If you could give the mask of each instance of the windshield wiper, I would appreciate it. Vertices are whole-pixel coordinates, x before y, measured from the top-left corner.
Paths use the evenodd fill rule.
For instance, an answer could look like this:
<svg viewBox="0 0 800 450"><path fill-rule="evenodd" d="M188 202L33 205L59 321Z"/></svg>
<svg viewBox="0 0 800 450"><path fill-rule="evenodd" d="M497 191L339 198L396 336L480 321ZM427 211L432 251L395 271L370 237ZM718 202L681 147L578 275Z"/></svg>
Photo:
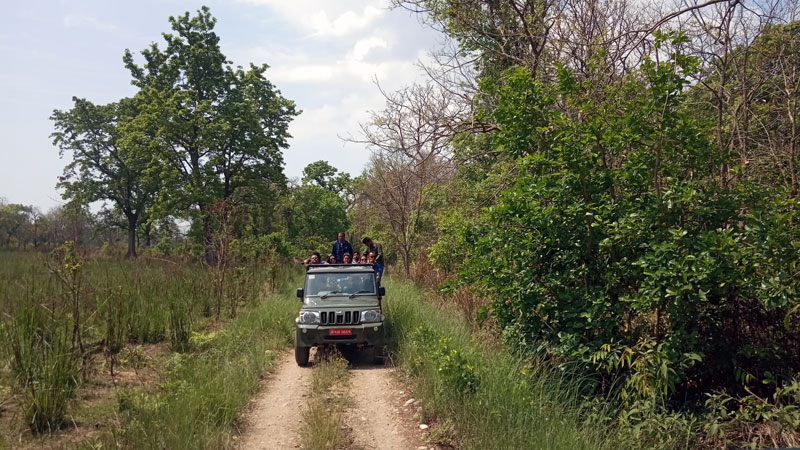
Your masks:
<svg viewBox="0 0 800 450"><path fill-rule="evenodd" d="M373 291L369 290L362 290L355 292L350 295L349 298L354 298L357 294L368 293L373 293Z"/></svg>
<svg viewBox="0 0 800 450"><path fill-rule="evenodd" d="M336 291L332 291L325 294L320 297L322 299L328 298L330 296L334 294L342 294L343 292Z"/></svg>

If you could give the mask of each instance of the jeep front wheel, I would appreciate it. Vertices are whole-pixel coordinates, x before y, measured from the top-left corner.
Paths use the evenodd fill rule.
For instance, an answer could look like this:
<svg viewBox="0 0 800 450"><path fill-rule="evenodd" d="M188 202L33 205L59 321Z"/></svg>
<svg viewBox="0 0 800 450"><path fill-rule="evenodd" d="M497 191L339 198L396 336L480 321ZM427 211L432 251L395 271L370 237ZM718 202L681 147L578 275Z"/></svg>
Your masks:
<svg viewBox="0 0 800 450"><path fill-rule="evenodd" d="M299 345L296 338L294 347L295 359L298 366L304 367L308 365L310 353L310 347L305 347Z"/></svg>

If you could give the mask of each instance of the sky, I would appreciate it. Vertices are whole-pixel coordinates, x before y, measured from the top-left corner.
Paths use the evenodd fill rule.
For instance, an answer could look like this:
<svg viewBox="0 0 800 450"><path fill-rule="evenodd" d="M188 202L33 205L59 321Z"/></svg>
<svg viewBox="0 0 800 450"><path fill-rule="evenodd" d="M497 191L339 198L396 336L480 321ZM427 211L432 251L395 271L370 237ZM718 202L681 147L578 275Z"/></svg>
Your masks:
<svg viewBox="0 0 800 450"><path fill-rule="evenodd" d="M358 135L360 122L365 122L369 110L381 110L385 103L374 82L376 78L384 89L392 90L423 79L416 62L428 60L428 54L441 46L443 37L419 22L419 17L401 9L388 9L388 0L207 0L203 2L183 0L110 1L106 0L1 0L0 21L0 197L9 202L36 206L45 211L64 202L54 186L70 155L61 158L49 135L54 131L50 116L54 109L70 109L73 96L104 104L136 93L121 59L126 48L137 54L153 42L164 43L161 33L170 31L168 17L196 11L205 4L217 19L216 29L223 52L234 65L269 64L266 77L303 112L290 124L290 147L284 151L285 173L289 178L299 178L306 164L324 159L342 171L357 175L368 161L369 151L362 145L343 142L340 136Z"/></svg>

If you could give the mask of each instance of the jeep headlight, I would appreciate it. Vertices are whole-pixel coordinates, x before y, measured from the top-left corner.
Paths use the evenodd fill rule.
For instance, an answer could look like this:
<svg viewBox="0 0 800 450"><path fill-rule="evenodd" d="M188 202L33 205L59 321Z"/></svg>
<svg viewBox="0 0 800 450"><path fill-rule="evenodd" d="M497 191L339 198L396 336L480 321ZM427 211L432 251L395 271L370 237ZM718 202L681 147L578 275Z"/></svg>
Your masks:
<svg viewBox="0 0 800 450"><path fill-rule="evenodd" d="M320 316L319 312L313 311L301 311L298 318L296 318L296 323L301 324L320 324Z"/></svg>
<svg viewBox="0 0 800 450"><path fill-rule="evenodd" d="M366 323L383 322L384 317L379 310L366 310L361 312L361 322Z"/></svg>

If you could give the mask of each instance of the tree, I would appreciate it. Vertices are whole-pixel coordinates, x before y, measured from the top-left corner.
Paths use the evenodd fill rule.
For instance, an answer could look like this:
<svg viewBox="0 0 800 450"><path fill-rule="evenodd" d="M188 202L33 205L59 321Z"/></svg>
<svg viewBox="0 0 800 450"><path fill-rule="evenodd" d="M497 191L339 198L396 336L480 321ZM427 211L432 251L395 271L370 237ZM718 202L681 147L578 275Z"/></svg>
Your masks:
<svg viewBox="0 0 800 450"><path fill-rule="evenodd" d="M348 229L347 205L344 199L336 193L312 184L292 187L277 209L285 224L289 241L295 244L303 250L319 250L318 246L332 242L338 232Z"/></svg>
<svg viewBox="0 0 800 450"><path fill-rule="evenodd" d="M349 211L355 200L355 186L358 182L347 173L341 172L326 161L321 160L312 163L304 168L302 180L303 184L314 184L339 195L344 199L347 204L347 210Z"/></svg>
<svg viewBox="0 0 800 450"><path fill-rule="evenodd" d="M409 274L412 255L415 249L421 208L425 203L426 186L430 184L442 184L448 181L453 169L451 162L453 137L459 129L458 125L463 123L464 104L453 100L450 92L432 83L425 85L414 85L390 94L385 93L386 107L382 112L373 112L370 121L361 125L362 137L350 141L367 144L373 151L373 156L358 195L362 205L358 207L363 213L378 217L386 224L403 260L405 275Z"/></svg>
<svg viewBox="0 0 800 450"><path fill-rule="evenodd" d="M20 204L13 204L15 203L5 204L0 200L0 236L3 240L3 244L6 248L10 248L13 240L16 240L18 246L23 246L27 239L26 235L32 226L30 219L30 213L33 208Z"/></svg>
<svg viewBox="0 0 800 450"><path fill-rule="evenodd" d="M150 205L159 185L150 174L152 169L153 151L157 143L140 126L141 122L136 120L139 113L136 99L126 99L106 105L96 105L84 99L73 98L74 106L70 111L55 110L51 116L56 130L52 135L54 144L58 146L62 157L67 151L72 153L72 161L66 165L58 187L64 188L64 198L72 202L85 203L108 200L125 216L127 222L128 240L127 257L136 257L136 233L140 217Z"/></svg>
<svg viewBox="0 0 800 450"><path fill-rule="evenodd" d="M216 21L204 6L193 18L188 13L169 19L173 33L163 33L166 45L162 51L155 42L141 53L145 62L143 66L137 65L131 52L126 49L124 61L132 76L134 85L142 90L137 95L144 103L142 118L157 130L158 141L165 143L159 156L161 178L165 186L156 198L154 211L162 216L182 215L201 220L206 261L214 260L209 209L214 199L231 197L237 189L247 186L264 188L274 183L284 183L281 149L287 147L289 121L298 113L293 102L284 98L264 76L268 66L232 67L221 51L217 34L213 31Z"/></svg>

